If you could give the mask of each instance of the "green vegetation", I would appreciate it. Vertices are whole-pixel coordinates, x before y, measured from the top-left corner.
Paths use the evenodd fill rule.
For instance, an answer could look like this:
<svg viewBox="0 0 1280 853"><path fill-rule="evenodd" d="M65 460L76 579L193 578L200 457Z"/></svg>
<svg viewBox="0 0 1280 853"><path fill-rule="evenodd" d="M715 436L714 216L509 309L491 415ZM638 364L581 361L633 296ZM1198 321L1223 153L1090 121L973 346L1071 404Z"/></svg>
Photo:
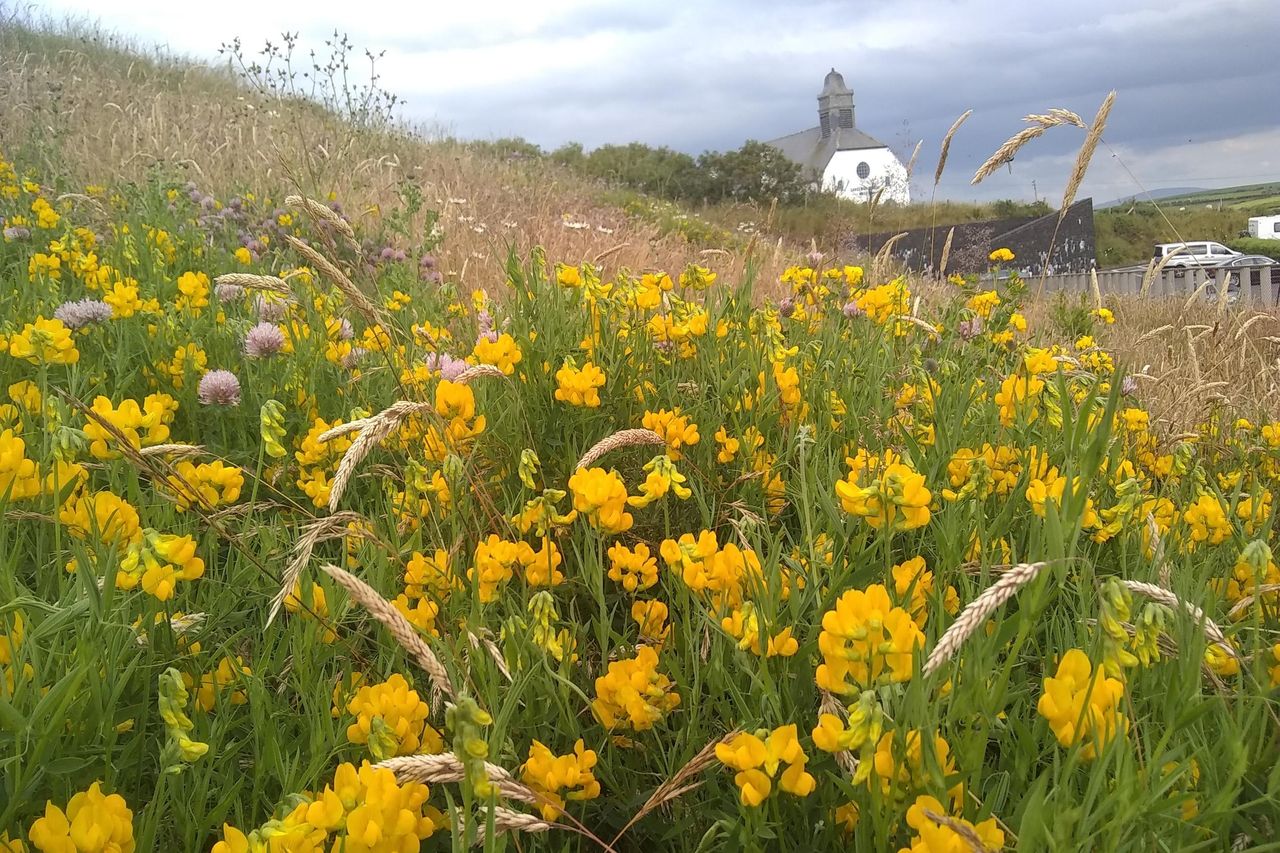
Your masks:
<svg viewBox="0 0 1280 853"><path fill-rule="evenodd" d="M1248 216L1280 213L1280 181L1206 190L1187 194L1166 197L1158 200L1163 207L1210 206L1222 209L1227 208L1243 212Z"/></svg>
<svg viewBox="0 0 1280 853"><path fill-rule="evenodd" d="M703 203L769 201L776 199L784 204L802 201L810 192L798 166L775 149L763 143L751 140L735 151L706 152L696 157L664 147L654 147L638 143L601 146L588 152L578 143L569 143L549 153L534 144L519 138L467 143L473 148L510 159L545 160L567 167L583 175L671 201Z"/></svg>

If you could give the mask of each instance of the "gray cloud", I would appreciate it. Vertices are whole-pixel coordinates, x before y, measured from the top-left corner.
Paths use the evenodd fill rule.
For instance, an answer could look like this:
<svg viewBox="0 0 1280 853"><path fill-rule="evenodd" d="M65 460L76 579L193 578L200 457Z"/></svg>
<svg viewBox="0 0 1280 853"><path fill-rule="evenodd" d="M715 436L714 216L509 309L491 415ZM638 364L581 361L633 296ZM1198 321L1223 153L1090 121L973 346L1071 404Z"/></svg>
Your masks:
<svg viewBox="0 0 1280 853"><path fill-rule="evenodd" d="M1021 116L1056 106L1071 108L1089 120L1109 89L1119 90L1105 138L1152 185L1189 184L1237 174L1280 179L1280 162L1264 148L1236 147L1237 160L1218 163L1214 146L1280 129L1274 98L1280 87L1280 70L1272 59L1280 25L1272 0L1140 0L1123 4L1102 0L1052 4L1014 0L879 1L655 0L552 0L538 4L500 0L468 7L390 9L383 15L353 15L346 5L320 9L288 0L264 7L242 0L224 0L259 12L232 16L255 30L242 33L250 46L266 34L302 21L304 42L317 43L335 30L350 32L357 45L387 49L385 85L408 99L407 118L440 125L463 137L523 136L548 148L573 140L591 146L637 140L696 153L801 130L816 123L816 96L827 68L837 66L856 93L858 125L906 156L917 139L925 139L918 172L931 174L939 142L956 115L972 107L974 113L955 140L941 191L952 197L1024 196L1063 179L1049 168L1075 151L1083 134L1071 128L1054 130L1028 147L1012 168L972 190L966 178L1004 139L1021 128ZM192 7L177 15L154 15L146 6L163 0L123 0L115 10L81 0L48 0L67 8L82 8L117 25L207 56L217 46L202 41L225 25Z"/></svg>

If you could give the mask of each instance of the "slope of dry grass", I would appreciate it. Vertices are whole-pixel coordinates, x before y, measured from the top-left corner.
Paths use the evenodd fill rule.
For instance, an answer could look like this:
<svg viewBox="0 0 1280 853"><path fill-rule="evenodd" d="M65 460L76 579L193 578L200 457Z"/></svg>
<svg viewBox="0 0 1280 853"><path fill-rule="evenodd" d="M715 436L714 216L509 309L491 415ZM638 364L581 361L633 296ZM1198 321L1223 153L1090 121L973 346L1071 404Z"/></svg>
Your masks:
<svg viewBox="0 0 1280 853"><path fill-rule="evenodd" d="M250 191L337 198L357 218L376 218L400 204L404 192L420 194L424 209L438 211L446 235L440 255L444 272L468 288L501 286L509 249L522 253L541 245L551 259L573 264L592 260L610 269L677 271L697 261L737 281L753 269L761 298L781 297L780 272L800 259L809 244L803 213L782 218L769 211L742 211L755 220L752 230L714 248L694 247L651 218L630 216L607 189L552 164L495 158L459 142L393 130L359 130L311 102L263 98L226 70L146 49L117 36L81 26L39 27L12 15L0 14L0 149L65 181L60 191L76 191L86 184L185 178L216 194ZM1148 369L1159 380L1143 380L1143 394L1160 397L1155 409L1176 430L1188 428L1217 394L1271 415L1280 415L1280 355L1274 311L1258 314L1176 302L1109 300L1119 321L1103 338L1136 370ZM1031 301L1029 313L1036 336L1071 344L1069 331L1055 327L1050 303ZM887 208L878 225L896 224ZM822 239L822 222L814 222L812 236Z"/></svg>

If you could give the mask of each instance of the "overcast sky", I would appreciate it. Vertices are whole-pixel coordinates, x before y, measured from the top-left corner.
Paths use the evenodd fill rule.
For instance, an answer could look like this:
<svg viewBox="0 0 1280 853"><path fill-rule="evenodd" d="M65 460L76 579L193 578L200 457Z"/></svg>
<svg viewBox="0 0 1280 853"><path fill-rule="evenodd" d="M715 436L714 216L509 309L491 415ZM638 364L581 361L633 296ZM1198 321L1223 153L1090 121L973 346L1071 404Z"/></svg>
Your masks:
<svg viewBox="0 0 1280 853"><path fill-rule="evenodd" d="M837 67L855 93L857 125L907 158L918 139L925 140L913 185L916 195L928 195L940 140L955 117L970 107L975 112L956 136L938 194L949 198L1059 197L1084 131L1063 127L1032 143L1013 164L974 189L968 184L975 168L1032 113L1065 106L1090 120L1109 89L1118 89L1117 103L1081 194L1103 201L1149 189L1178 186L1213 187L1280 179L1280 9L1273 0L1075 0L1069 3L888 0L849 2L750 0L535 0L461 3L225 0L207 4L152 0L48 0L36 6L53 14L74 13L190 56L216 60L218 45L238 35L248 49L285 30L300 32L303 44L319 46L336 27L361 47L386 50L383 84L407 100L405 116L471 139L519 135L548 148L576 139L588 146L637 141L698 153L801 130L816 125L816 97L828 68Z"/></svg>

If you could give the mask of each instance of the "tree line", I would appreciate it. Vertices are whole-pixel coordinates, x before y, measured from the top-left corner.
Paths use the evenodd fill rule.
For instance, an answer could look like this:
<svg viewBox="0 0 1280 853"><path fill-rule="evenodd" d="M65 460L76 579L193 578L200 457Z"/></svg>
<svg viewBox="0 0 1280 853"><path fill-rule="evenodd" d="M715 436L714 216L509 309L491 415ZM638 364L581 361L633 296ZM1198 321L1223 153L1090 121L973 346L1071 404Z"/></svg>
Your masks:
<svg viewBox="0 0 1280 853"><path fill-rule="evenodd" d="M697 157L665 147L654 147L639 143L604 145L588 151L579 143L569 143L550 151L521 138L504 138L492 141L472 142L472 147L506 159L548 160L585 175L625 186L641 192L674 201L700 203L768 201L776 198L783 204L800 201L813 190L798 165L767 144L752 140L735 150L720 152L705 152Z"/></svg>

